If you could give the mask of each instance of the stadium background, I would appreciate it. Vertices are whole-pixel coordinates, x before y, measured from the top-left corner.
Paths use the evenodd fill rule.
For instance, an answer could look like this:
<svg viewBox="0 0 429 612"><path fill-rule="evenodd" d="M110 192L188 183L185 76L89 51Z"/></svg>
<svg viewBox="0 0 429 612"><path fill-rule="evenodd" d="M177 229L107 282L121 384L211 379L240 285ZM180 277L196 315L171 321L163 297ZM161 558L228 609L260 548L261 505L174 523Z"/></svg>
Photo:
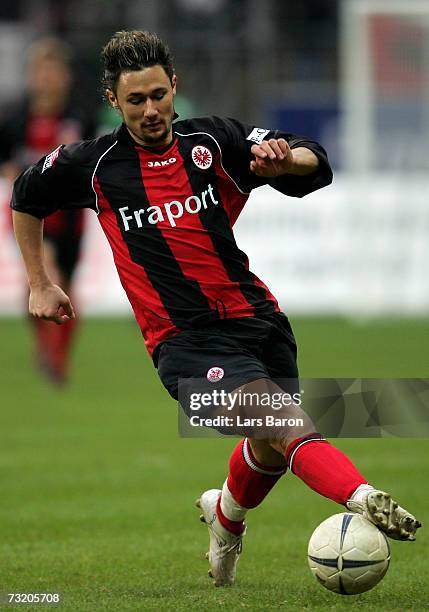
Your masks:
<svg viewBox="0 0 429 612"><path fill-rule="evenodd" d="M238 243L249 253L252 269L267 282L291 317L299 341L301 373L308 377L427 377L429 358L428 201L429 71L428 67L429 7L426 1L304 0L298 3L269 0L171 0L64 2L4 0L0 7L0 108L22 91L25 49L32 40L47 33L58 34L72 45L76 72L75 93L88 109L99 108L99 131L107 128L99 88L99 48L114 31L123 28L154 29L164 36L175 54L181 98L178 102L180 116L211 114L233 116L263 127L277 127L318 138L329 152L336 176L333 186L302 200L290 200L263 188L253 195L237 226ZM205 551L206 535L196 526L191 501L205 488L222 484L230 441L178 439L176 407L159 385L114 273L111 257L93 214L89 214L83 261L77 276L78 302L86 317L77 343L71 384L61 391L50 388L34 373L24 312L23 270L11 236L7 205L0 209L1 412L0 417L1 549L0 590L62 591L65 609L211 609L220 604L228 609L341 608L342 602L321 591L306 569L305 545L311 530L337 507L313 494L289 477L252 516L236 590L225 592L210 590L201 553ZM373 482L391 491L425 520L427 495L422 489L428 466L427 440L355 440L338 441ZM395 601L388 609L424 609L428 602L424 531L416 545L394 544L392 569L378 590L346 602L351 606L384 609L386 596ZM9 185L1 182L0 201L5 202Z"/></svg>

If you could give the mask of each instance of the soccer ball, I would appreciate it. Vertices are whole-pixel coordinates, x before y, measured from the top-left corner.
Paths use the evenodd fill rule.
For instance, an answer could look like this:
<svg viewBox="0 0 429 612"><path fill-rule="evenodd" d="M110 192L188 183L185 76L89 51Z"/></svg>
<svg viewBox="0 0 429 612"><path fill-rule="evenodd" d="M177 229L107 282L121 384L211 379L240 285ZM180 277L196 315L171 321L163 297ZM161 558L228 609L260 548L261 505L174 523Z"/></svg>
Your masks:
<svg viewBox="0 0 429 612"><path fill-rule="evenodd" d="M383 578L389 566L390 558L390 549L385 535L374 525L359 514L349 513L342 513L331 516L321 523L312 534L308 547L308 560L311 571L321 584L329 590L339 594L348 595L361 593L371 589Z"/></svg>

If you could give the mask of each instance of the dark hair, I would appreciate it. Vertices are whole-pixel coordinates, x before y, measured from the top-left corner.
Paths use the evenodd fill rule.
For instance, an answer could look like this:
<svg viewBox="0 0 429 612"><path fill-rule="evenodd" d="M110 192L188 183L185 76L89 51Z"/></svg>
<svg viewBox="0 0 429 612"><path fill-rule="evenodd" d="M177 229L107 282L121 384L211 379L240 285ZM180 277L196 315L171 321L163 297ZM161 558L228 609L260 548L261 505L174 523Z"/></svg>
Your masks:
<svg viewBox="0 0 429 612"><path fill-rule="evenodd" d="M168 47L156 34L145 31L134 30L132 31L120 31L115 33L102 50L101 57L103 64L103 76L102 83L104 88L108 88L115 92L118 80L122 72L137 71L151 66L158 65L162 66L171 81L174 73L172 56Z"/></svg>

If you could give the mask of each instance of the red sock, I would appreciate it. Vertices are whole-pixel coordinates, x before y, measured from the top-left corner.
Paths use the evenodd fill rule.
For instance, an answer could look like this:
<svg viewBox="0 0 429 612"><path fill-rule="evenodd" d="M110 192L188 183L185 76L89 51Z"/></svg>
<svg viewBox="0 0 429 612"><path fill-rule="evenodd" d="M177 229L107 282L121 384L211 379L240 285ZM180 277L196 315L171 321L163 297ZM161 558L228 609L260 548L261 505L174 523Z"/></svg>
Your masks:
<svg viewBox="0 0 429 612"><path fill-rule="evenodd" d="M69 361L72 343L75 334L77 319L73 319L61 325L56 325L52 322L34 318L30 319L35 332L36 341L37 357L39 365L42 369L51 379L59 381L64 381L67 377Z"/></svg>
<svg viewBox="0 0 429 612"><path fill-rule="evenodd" d="M72 344L76 329L78 318L72 319L59 326L55 326L56 335L55 342L55 348L53 356L53 360L57 373L63 377L67 376Z"/></svg>
<svg viewBox="0 0 429 612"><path fill-rule="evenodd" d="M52 361L52 354L54 350L55 338L55 324L45 320L35 318L31 318L30 321L33 327L35 335L37 356L42 362L51 363Z"/></svg>
<svg viewBox="0 0 429 612"><path fill-rule="evenodd" d="M222 489L222 494L219 498L216 512L221 524L232 533L239 534L244 531L244 517L248 509L257 507L271 490L281 476L286 472L286 467L282 468L263 465L256 460L249 443L247 439L240 441L233 451L229 463L229 470L228 477Z"/></svg>
<svg viewBox="0 0 429 612"><path fill-rule="evenodd" d="M289 469L311 488L320 494L332 500L344 505L359 485L368 483L347 456L324 439L318 434L312 434L303 438L297 439L288 446L285 455Z"/></svg>
<svg viewBox="0 0 429 612"><path fill-rule="evenodd" d="M229 472L227 482L228 489L238 504L248 509L253 508L259 505L270 491L282 475L286 472L286 468L282 468L262 465L255 459L248 440L244 439L238 443L231 456L229 464Z"/></svg>
<svg viewBox="0 0 429 612"><path fill-rule="evenodd" d="M225 507L233 507L238 505L243 510L242 517L246 510L258 506L274 486L281 476L286 472L286 468L282 468L262 465L255 459L248 440L244 439L239 442L232 453L229 464L229 472L223 494L230 496L229 501L223 498L222 503ZM234 533L241 533L244 528L243 520L231 520L232 517L226 517L222 511L219 497L218 508L218 514L219 520L224 527Z"/></svg>

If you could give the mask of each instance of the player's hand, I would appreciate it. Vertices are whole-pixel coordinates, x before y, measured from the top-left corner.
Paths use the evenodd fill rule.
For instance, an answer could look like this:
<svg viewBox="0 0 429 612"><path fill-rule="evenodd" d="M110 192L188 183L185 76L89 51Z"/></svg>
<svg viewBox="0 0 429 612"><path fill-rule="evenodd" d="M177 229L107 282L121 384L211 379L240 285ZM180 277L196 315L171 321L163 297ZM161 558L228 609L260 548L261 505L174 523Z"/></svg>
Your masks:
<svg viewBox="0 0 429 612"><path fill-rule="evenodd" d="M250 170L259 176L266 177L276 177L288 173L293 169L294 163L293 153L285 139L282 138L263 141L259 144L254 144L251 148L251 152L256 158L250 162Z"/></svg>
<svg viewBox="0 0 429 612"><path fill-rule="evenodd" d="M29 311L32 316L42 319L52 321L60 325L70 320L75 318L74 310L69 298L58 285L52 285L32 287L29 300Z"/></svg>

